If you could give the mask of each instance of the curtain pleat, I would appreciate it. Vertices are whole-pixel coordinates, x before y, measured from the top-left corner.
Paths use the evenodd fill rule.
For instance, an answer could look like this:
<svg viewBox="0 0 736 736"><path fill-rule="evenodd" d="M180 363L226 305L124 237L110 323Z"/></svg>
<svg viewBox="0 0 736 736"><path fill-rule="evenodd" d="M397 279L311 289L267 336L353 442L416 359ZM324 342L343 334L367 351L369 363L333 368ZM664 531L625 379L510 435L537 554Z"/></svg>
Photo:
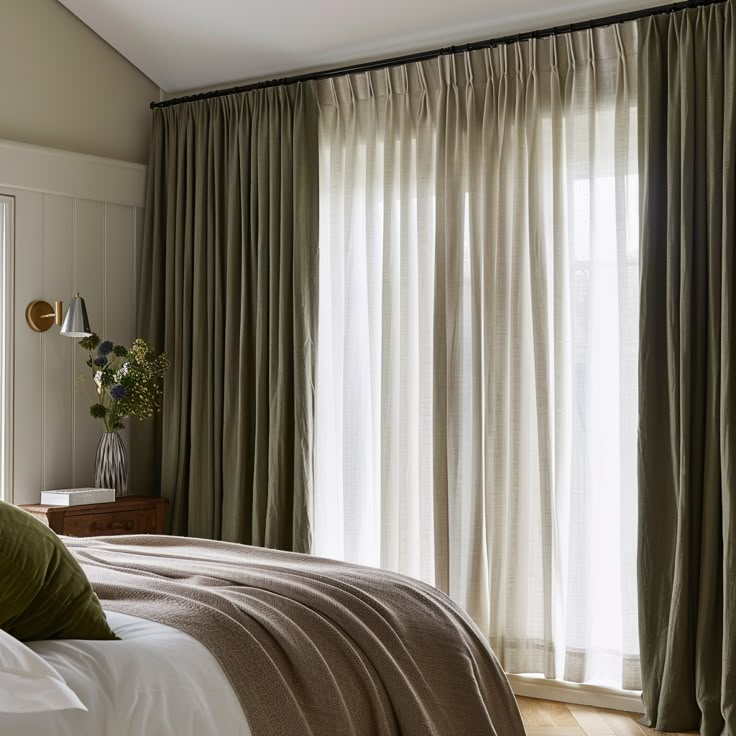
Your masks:
<svg viewBox="0 0 736 736"><path fill-rule="evenodd" d="M706 736L736 734L736 599L734 377L734 212L736 188L734 0L722 4L656 16L634 23L504 46L328 80L180 105L154 113L143 252L139 264L139 332L172 357L158 434L142 443L154 448L162 492L172 500L172 531L299 550L311 549L313 474L315 552L397 570L436 584L466 608L489 638L506 669L636 689L641 668L647 717L657 729L697 728Z"/></svg>
<svg viewBox="0 0 736 736"><path fill-rule="evenodd" d="M735 125L736 45L733 2L656 17L642 23L640 147L641 167L641 331L639 461L640 514L639 557L639 592L643 694L649 724L663 730L686 730L699 727L703 736L729 736L736 733L736 503L736 434L733 426L736 415L736 342L735 263L736 153Z"/></svg>
<svg viewBox="0 0 736 736"><path fill-rule="evenodd" d="M312 85L291 85L155 110L148 180L144 242L139 267L138 331L170 355L172 368L166 379L160 425L161 460L159 489L171 502L171 528L174 533L304 551L311 548L314 385L318 229L316 107Z"/></svg>
<svg viewBox="0 0 736 736"><path fill-rule="evenodd" d="M320 339L317 364L315 552L397 570L436 584L467 609L490 640L506 670L635 688L639 685L636 622L636 386L638 278L636 119L636 27L629 25L511 45L320 82Z"/></svg>

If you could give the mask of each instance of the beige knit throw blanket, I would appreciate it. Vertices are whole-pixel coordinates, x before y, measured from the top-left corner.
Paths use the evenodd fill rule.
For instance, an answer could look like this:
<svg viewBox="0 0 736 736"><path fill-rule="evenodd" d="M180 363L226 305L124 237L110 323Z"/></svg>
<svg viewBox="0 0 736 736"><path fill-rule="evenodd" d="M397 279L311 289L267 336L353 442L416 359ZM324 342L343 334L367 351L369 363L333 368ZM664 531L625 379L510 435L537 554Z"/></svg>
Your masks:
<svg viewBox="0 0 736 736"><path fill-rule="evenodd" d="M105 608L170 625L195 637L215 655L233 686L255 736L447 736L523 736L524 731L514 699L502 669L474 624L448 597L428 585L397 574L303 555L219 542L172 537L136 536L64 540L84 569Z"/></svg>

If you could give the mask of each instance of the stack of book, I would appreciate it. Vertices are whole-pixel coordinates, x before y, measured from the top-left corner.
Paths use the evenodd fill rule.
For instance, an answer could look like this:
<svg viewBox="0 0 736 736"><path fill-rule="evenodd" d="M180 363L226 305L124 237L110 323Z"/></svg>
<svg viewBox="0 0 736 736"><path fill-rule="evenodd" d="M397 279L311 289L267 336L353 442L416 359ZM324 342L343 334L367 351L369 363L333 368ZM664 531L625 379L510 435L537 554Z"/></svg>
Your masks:
<svg viewBox="0 0 736 736"><path fill-rule="evenodd" d="M115 489L101 488L78 488L74 489L64 489L41 491L41 504L53 506L75 506L85 504L95 504L106 503L115 501Z"/></svg>

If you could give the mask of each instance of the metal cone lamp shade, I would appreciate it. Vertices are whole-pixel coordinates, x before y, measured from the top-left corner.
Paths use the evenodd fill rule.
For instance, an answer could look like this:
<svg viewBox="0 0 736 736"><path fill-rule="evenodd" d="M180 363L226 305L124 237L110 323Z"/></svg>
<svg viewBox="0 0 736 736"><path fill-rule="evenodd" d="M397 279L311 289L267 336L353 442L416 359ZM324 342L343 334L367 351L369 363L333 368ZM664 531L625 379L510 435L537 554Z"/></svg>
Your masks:
<svg viewBox="0 0 736 736"><path fill-rule="evenodd" d="M60 334L72 338L82 338L90 336L92 333L90 327L84 300L78 292L72 300L61 327Z"/></svg>

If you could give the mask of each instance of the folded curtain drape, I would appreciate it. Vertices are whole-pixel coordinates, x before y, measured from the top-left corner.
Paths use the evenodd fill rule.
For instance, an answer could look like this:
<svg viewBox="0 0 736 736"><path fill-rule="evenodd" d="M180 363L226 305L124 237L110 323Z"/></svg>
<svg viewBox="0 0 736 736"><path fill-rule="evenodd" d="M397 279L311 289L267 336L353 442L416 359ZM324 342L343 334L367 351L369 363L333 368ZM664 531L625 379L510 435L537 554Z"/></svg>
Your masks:
<svg viewBox="0 0 736 736"><path fill-rule="evenodd" d="M638 271L635 26L627 25L507 46L320 82L320 282L316 433L315 552L390 568L436 583L469 611L491 642L506 670L635 688L639 685L636 602L636 391Z"/></svg>
<svg viewBox="0 0 736 736"><path fill-rule="evenodd" d="M640 88L641 220L641 321L639 461L640 510L639 587L643 696L649 723L659 729L683 731L700 726L703 736L736 735L736 97L736 5L727 3L652 18L641 24Z"/></svg>
<svg viewBox="0 0 736 736"><path fill-rule="evenodd" d="M734 118L733 0L717 5L610 28L465 54L378 72L183 105L155 113L140 287L139 331L173 356L162 416L161 489L172 499L174 531L307 550L310 538L313 382L317 380L315 551L408 572L442 586L467 608L491 640L508 670L638 686L633 508L636 483L637 328L641 334L639 429L639 587L645 700L650 721L661 728L689 728L703 716L703 734L734 733L734 432ZM312 350L316 331L316 135L311 93L317 88L320 112L320 345L316 375ZM642 324L637 301L639 167L641 171Z"/></svg>
<svg viewBox="0 0 736 736"><path fill-rule="evenodd" d="M318 225L316 108L313 85L301 83L154 110L143 247L139 267L138 331L170 355L172 368L166 379L160 425L161 458L160 491L171 500L171 526L174 533L304 551L311 547L314 353L316 322Z"/></svg>

